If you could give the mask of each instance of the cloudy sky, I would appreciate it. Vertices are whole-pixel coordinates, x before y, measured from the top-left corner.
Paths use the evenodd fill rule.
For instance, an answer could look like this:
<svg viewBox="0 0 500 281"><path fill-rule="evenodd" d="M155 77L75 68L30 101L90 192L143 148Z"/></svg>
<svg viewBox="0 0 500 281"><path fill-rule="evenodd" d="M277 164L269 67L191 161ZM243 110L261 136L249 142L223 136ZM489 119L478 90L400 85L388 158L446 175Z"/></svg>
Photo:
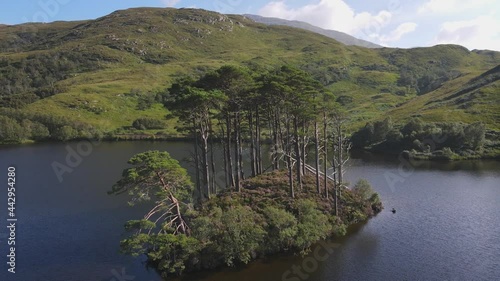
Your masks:
<svg viewBox="0 0 500 281"><path fill-rule="evenodd" d="M0 12L0 23L13 24L25 22L86 19L100 17L118 9L143 6L152 7L195 7L227 13L239 14L250 13L265 16L304 21L323 28L341 31L362 39L386 46L408 48L406 47L427 46L448 43L459 44L471 49L490 49L500 51L500 1L496 0L287 0L277 1L255 0L251 1L235 0L211 0L205 1L183 0L114 0L110 1L94 0L19 0L15 1L2 1Z"/></svg>

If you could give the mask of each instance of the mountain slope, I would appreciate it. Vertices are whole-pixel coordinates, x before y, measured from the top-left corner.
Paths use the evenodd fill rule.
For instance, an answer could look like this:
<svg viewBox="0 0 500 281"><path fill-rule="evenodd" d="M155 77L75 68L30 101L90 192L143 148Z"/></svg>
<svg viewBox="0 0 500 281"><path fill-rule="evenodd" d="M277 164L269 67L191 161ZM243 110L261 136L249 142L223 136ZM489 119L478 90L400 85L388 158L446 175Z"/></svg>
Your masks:
<svg viewBox="0 0 500 281"><path fill-rule="evenodd" d="M131 125L132 121L140 117L162 119L169 113L158 103L147 109L138 109L138 103L148 92L162 90L178 77L185 75L198 75L226 64L239 64L261 72L283 64L293 64L309 72L334 92L341 104L352 113L352 127L357 128L369 121L391 116L397 121L419 115L429 121L443 120L468 122L484 118L469 109L439 103L431 106L428 102L441 100L467 86L469 81L500 64L500 53L488 51L469 51L463 47L450 45L412 49L372 49L341 44L337 41L309 31L285 26L264 25L240 15L222 15L214 12L192 9L135 8L116 12L95 20L72 22L56 22L48 24L31 24L0 27L0 114L21 118L34 114L59 117L76 122L89 124L107 132ZM482 104L482 111L490 114L484 120L489 128L498 128L499 111L495 107L499 102L497 82L477 86L479 90L487 91L489 102ZM171 120L165 133L175 134L175 121Z"/></svg>
<svg viewBox="0 0 500 281"><path fill-rule="evenodd" d="M270 25L280 25L293 27L302 29L310 31L329 37L338 41L346 45L352 45L364 47L369 48L381 48L382 46L375 44L371 42L356 38L352 36L345 33L333 30L327 30L310 24L305 22L299 21L293 21L277 18L258 16L260 15L245 14L244 16L249 18L259 23Z"/></svg>
<svg viewBox="0 0 500 281"><path fill-rule="evenodd" d="M440 89L427 95L420 96L401 106L387 113L398 118L405 115L424 116L432 120L457 120L470 123L478 120L490 125L490 128L497 128L500 123L500 64L492 69L478 76L469 74L459 78L447 84Z"/></svg>

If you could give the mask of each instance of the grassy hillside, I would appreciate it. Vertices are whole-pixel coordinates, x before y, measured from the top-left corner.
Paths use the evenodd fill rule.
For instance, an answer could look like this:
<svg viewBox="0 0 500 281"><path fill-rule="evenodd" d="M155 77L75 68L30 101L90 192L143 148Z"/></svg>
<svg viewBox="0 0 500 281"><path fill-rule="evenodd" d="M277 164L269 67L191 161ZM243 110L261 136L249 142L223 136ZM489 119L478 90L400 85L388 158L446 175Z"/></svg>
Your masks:
<svg viewBox="0 0 500 281"><path fill-rule="evenodd" d="M481 120L491 129L499 129L500 122L498 69L500 53L491 51L469 51L461 46L446 45L429 48L403 49L372 49L344 45L330 38L311 32L290 27L263 25L239 15L223 15L213 12L191 9L171 9L139 8L119 11L95 20L9 26L0 26L0 114L19 117L34 114L55 116L76 122L89 124L105 131L111 131L131 125L134 120L140 117L163 119L168 113L158 102L149 109L141 110L137 106L142 95L163 89L177 77L185 75L198 75L226 64L239 64L261 71L283 64L295 65L309 72L334 92L340 103L352 113L352 128L359 128L367 122L392 116L395 121L408 119L412 116L419 116L428 121L448 120L469 122ZM175 120L169 120L166 134L175 134Z"/></svg>

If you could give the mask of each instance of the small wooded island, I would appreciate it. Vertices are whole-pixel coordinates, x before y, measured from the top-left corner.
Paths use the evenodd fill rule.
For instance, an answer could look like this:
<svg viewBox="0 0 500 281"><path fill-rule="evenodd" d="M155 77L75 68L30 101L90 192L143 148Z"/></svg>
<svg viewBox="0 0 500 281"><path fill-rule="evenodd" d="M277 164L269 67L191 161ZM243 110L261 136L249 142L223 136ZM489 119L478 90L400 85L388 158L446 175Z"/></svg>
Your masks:
<svg viewBox="0 0 500 281"><path fill-rule="evenodd" d="M126 228L132 234L121 242L122 252L136 256L146 254L150 265L157 269L165 277L195 271L248 263L257 258L276 253L306 253L311 245L325 238L346 234L346 226L365 220L381 211L382 204L377 193L375 194L366 180L360 180L351 190L333 181L328 180L326 188L316 189L316 178L312 173L303 175L299 188L292 192L294 185L289 186L287 170L275 170L241 181L241 187L238 191L233 188L220 191L209 198L198 196L198 200L193 200L193 186L186 171L167 152L149 151L135 156L128 161L132 168L124 170L122 179L113 187L112 194L128 193L131 197L130 203L134 205L143 201L155 201L154 207L140 220L127 221Z"/></svg>
<svg viewBox="0 0 500 281"><path fill-rule="evenodd" d="M172 274L246 263L260 256L282 252L306 252L312 244L331 236L344 234L348 225L365 220L382 209L380 198L363 179L350 192L343 177L351 146L346 130L347 113L339 107L330 91L304 71L288 66L280 67L257 79L246 69L234 66L224 66L194 79L190 77L179 78L162 96L163 102L180 124L178 129L186 132L193 140L193 155L191 162L195 168L194 185L187 173L168 153L155 151L138 154L128 162L134 167L124 170L122 179L113 187L112 194L129 193L132 205L146 200L155 202L155 206L140 220L129 221L125 226L133 234L121 242L124 253L135 255L147 254L149 263L165 276ZM216 154L222 154L223 169L216 169ZM249 163L250 178L245 179L243 163ZM307 164L314 159L314 167ZM271 165L264 166L268 158Z"/></svg>
<svg viewBox="0 0 500 281"><path fill-rule="evenodd" d="M181 78L166 91L162 98L164 103L178 120L180 129L185 131L194 139L191 163L194 167L193 184L186 170L166 152L150 151L136 155L127 162L134 167L125 170L121 180L116 183L110 193L114 194L129 193L132 205L146 200L156 202L151 210L140 220L129 221L125 227L134 233L122 242L123 252L135 255L147 254L149 263L165 276L190 271L247 263L260 256L281 252L306 252L312 244L331 236L344 234L348 225L365 220L381 210L382 206L378 194L374 193L367 181L361 179L350 192L343 177L351 146L346 130L347 115L335 102L331 93L304 71L288 66L279 67L256 82L245 68L225 66L215 71L209 72L196 80L189 77ZM255 82L261 90L253 92ZM217 161L216 154L221 154L222 161ZM251 174L246 179L245 172Z"/></svg>

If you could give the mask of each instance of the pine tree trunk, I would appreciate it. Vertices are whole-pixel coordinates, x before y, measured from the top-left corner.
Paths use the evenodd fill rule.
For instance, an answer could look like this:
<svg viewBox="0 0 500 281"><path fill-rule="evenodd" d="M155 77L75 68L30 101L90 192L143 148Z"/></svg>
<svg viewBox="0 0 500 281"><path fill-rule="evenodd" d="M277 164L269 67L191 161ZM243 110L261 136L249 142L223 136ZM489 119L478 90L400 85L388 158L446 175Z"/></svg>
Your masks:
<svg viewBox="0 0 500 281"><path fill-rule="evenodd" d="M293 164L292 166L293 161L291 155L291 150L292 152L290 141L290 127L289 122L287 122L286 129L287 135L286 150L287 158L286 156L287 162L288 174L289 186L289 190L291 198L295 198L294 186L293 181Z"/></svg>
<svg viewBox="0 0 500 281"><path fill-rule="evenodd" d="M301 159L302 159L300 151L300 139L298 133L298 123L296 118L294 118L294 131L295 147L295 151L296 155L295 156L297 164L296 171L297 177L297 181L299 185L299 191L302 191L302 174Z"/></svg>
<svg viewBox="0 0 500 281"><path fill-rule="evenodd" d="M231 187L235 187L235 180L233 172L233 163L231 153L231 119L229 113L227 113L226 120L226 138L227 158L227 162L228 166L227 173L229 182Z"/></svg>
<svg viewBox="0 0 500 281"><path fill-rule="evenodd" d="M208 141L206 132L202 131L201 136L202 134L202 165L203 169L202 173L203 177L203 193L206 199L210 197L210 177L209 173L208 154Z"/></svg>
<svg viewBox="0 0 500 281"><path fill-rule="evenodd" d="M195 166L196 188L200 197L201 200L203 196L203 195L201 187L200 178L199 159L200 161L199 152L199 143L197 127L196 122L197 121L193 120L193 130L195 142L194 146L195 154L194 164Z"/></svg>
<svg viewBox="0 0 500 281"><path fill-rule="evenodd" d="M275 170L279 169L279 165L278 152L279 148L278 137L278 123L279 121L276 113L275 112L274 120L273 137L273 141L274 149L272 159L273 157L273 169Z"/></svg>
<svg viewBox="0 0 500 281"><path fill-rule="evenodd" d="M209 122L209 130L210 134L209 138L210 144L209 142L210 148L209 146L210 151L210 155L211 175L211 185L212 189L211 192L212 194L216 194L217 192L217 188L215 180L215 164L214 151L213 136L212 123L211 121L207 121Z"/></svg>
<svg viewBox="0 0 500 281"><path fill-rule="evenodd" d="M306 173L306 166L305 166L307 163L306 159L307 157L307 144L306 139L307 141L306 134L306 124L307 123L303 122L302 127L301 147L302 165L302 175L305 175Z"/></svg>
<svg viewBox="0 0 500 281"><path fill-rule="evenodd" d="M225 181L225 188L230 187L228 169L228 165L227 160L228 162L228 157L227 153L228 153L226 145L225 136L225 131L224 126L221 126L221 130L222 134L221 142L223 150L223 161L224 165Z"/></svg>
<svg viewBox="0 0 500 281"><path fill-rule="evenodd" d="M337 179L336 162L335 163L337 155L336 157L337 152L335 148L335 137L333 138L334 140L332 144L333 146L333 169L334 187L333 185L334 191L333 189L334 195L334 200L335 216L339 215L338 214L338 203L337 205L338 199L337 201L338 195L338 187L336 179ZM338 150L338 145L337 148Z"/></svg>
<svg viewBox="0 0 500 281"><path fill-rule="evenodd" d="M256 151L257 157L256 155L257 163L257 174L259 174L259 175L263 173L262 161L261 146L261 142L260 137L261 139L260 128L260 120L259 109L257 106L256 113Z"/></svg>
<svg viewBox="0 0 500 281"><path fill-rule="evenodd" d="M249 116L249 122L250 142L250 147L251 167L251 176L254 177L256 176L257 165L256 156L256 151L255 146L256 148L254 131L253 118L253 113L254 112L250 111Z"/></svg>
<svg viewBox="0 0 500 281"><path fill-rule="evenodd" d="M238 144L238 161L240 176L240 181L243 181L245 178L243 166L243 144L241 132L241 116L239 112L237 116L238 128L237 132Z"/></svg>
<svg viewBox="0 0 500 281"><path fill-rule="evenodd" d="M339 152L338 165L338 193L339 197L341 195L340 191L342 187L343 183L343 160L344 162L343 153L343 149L344 149L343 145L342 134L339 127L338 138L338 148Z"/></svg>
<svg viewBox="0 0 500 281"><path fill-rule="evenodd" d="M324 141L323 139L324 149L324 156L323 161L324 167L324 180L325 196L328 200L329 196L328 191L328 180L327 176L328 166L328 142L327 125L326 112L324 112L323 117L323 135Z"/></svg>
<svg viewBox="0 0 500 281"><path fill-rule="evenodd" d="M281 114L278 110L277 134L277 143L278 151L281 151L279 152L284 153L284 140L283 133L282 122L280 122L280 118ZM278 169L280 169L281 162L280 159L282 157L278 157L277 166ZM280 156L279 153L278 156Z"/></svg>
<svg viewBox="0 0 500 281"><path fill-rule="evenodd" d="M277 159L276 164L276 169L280 170L280 160L279 153L280 149L282 146L282 137L281 130L280 113L278 108L278 111L276 115L276 149L277 153L276 155Z"/></svg>
<svg viewBox="0 0 500 281"><path fill-rule="evenodd" d="M314 124L315 132L315 167L316 181L316 185L317 193L320 194L321 194L320 185L320 169L319 165L320 161L319 156L319 141L318 124L316 120ZM326 173L325 176L326 178Z"/></svg>
<svg viewBox="0 0 500 281"><path fill-rule="evenodd" d="M234 124L234 132L235 140L234 147L235 167L235 185L237 192L241 191L241 177L239 161L239 149L240 143L239 145L238 129L239 131L238 125L238 121L237 114L239 113L235 113Z"/></svg>

